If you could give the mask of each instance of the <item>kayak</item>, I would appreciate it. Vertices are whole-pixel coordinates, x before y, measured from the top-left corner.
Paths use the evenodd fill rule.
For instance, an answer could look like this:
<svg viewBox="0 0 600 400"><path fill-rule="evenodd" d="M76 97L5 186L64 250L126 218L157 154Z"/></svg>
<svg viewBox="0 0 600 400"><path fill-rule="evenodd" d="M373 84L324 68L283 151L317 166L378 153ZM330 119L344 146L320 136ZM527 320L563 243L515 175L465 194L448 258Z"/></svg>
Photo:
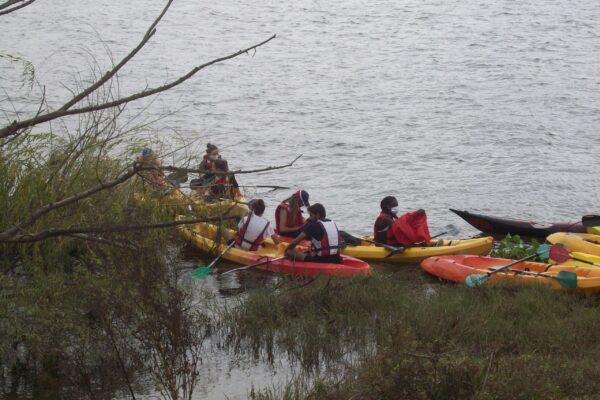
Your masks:
<svg viewBox="0 0 600 400"><path fill-rule="evenodd" d="M534 237L545 237L556 232L585 232L585 229L580 221L569 223L552 223L544 224L528 221L487 216L453 209L449 209L477 229L483 232L493 234L507 234Z"/></svg>
<svg viewBox="0 0 600 400"><path fill-rule="evenodd" d="M594 255L578 252L573 252L569 254L573 259L561 263L555 264L558 265L575 266L583 268L600 268L600 256Z"/></svg>
<svg viewBox="0 0 600 400"><path fill-rule="evenodd" d="M563 232L559 233L555 233L548 236L546 240L553 245L561 245L566 248L571 252L577 252L600 256L600 235L587 234L583 233L566 233Z"/></svg>
<svg viewBox="0 0 600 400"><path fill-rule="evenodd" d="M344 278L360 275L369 275L372 271L368 263L352 257L341 256L341 264L331 263L307 262L287 259L277 260L258 267L259 269L289 274L299 276L327 276ZM270 239L266 239L259 250L254 252L232 247L221 257L227 260L244 265L250 265L274 259L283 256L287 243L276 244ZM221 243L217 244L214 240L217 230L217 226L205 222L192 225L180 225L178 229L186 239L190 240L195 247L205 252L215 253L223 251L227 245ZM175 219L184 219L181 215Z"/></svg>
<svg viewBox="0 0 600 400"><path fill-rule="evenodd" d="M525 261L511 267L511 271L501 271L490 276L485 282L492 285L501 282L510 282L530 284L544 284L555 290L567 291L587 294L600 292L600 269L558 265L552 265L536 262L529 262ZM484 274L513 262L515 260L467 255L454 255L428 258L421 263L421 268L427 272L442 279L463 284L469 275ZM549 276L557 276L562 271L574 272L577 276L577 287L573 289L565 289L558 281ZM538 272L548 276L531 275L524 275L528 272Z"/></svg>
<svg viewBox="0 0 600 400"><path fill-rule="evenodd" d="M156 195L148 196L143 193L134 193L134 203L139 205L147 201L156 201L166 208L172 210L175 214L180 213L191 205L194 211L206 215L211 215L220 214L224 216L236 216L242 218L250 212L243 196L233 200L224 199L216 201L194 200L188 195L179 190L172 190L162 195Z"/></svg>
<svg viewBox="0 0 600 400"><path fill-rule="evenodd" d="M407 247L403 252L390 256L390 251L365 241L356 246L349 245L342 249L342 254L365 260L404 264L416 264L429 257L443 255L460 254L486 255L492 250L494 238L490 236L481 238L452 240L444 240L443 245L437 246L427 246ZM437 242L437 240L431 240L432 244Z"/></svg>
<svg viewBox="0 0 600 400"><path fill-rule="evenodd" d="M587 232L591 234L600 235L600 226L595 226L593 227L589 227L587 228Z"/></svg>

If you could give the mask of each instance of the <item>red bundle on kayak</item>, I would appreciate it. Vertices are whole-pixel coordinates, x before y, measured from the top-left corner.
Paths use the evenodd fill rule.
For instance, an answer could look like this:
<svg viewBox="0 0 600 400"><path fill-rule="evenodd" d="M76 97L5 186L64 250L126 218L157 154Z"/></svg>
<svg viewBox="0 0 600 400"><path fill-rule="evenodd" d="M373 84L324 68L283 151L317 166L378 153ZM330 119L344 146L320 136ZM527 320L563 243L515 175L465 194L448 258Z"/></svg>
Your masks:
<svg viewBox="0 0 600 400"><path fill-rule="evenodd" d="M392 226L392 231L397 242L404 246L409 246L417 243L430 241L431 239L428 226L426 213L421 210L417 211L411 212L402 215L396 220L394 222Z"/></svg>

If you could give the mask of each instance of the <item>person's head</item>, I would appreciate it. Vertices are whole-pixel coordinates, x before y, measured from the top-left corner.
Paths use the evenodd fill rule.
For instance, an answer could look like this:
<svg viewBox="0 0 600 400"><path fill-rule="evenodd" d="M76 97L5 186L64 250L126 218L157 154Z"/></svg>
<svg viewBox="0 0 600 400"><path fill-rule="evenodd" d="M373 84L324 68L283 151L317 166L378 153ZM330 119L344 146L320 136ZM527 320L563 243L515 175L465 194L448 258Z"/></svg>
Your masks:
<svg viewBox="0 0 600 400"><path fill-rule="evenodd" d="M396 214L398 213L398 202L396 198L392 196L387 196L382 199L380 205L382 211L387 213Z"/></svg>
<svg viewBox="0 0 600 400"><path fill-rule="evenodd" d="M304 190L298 190L290 199L290 205L296 207L308 207L310 206L309 199L309 193Z"/></svg>
<svg viewBox="0 0 600 400"><path fill-rule="evenodd" d="M144 148L141 153L141 154L138 159L138 161L146 163L147 162L154 162L155 164L160 166L160 160L159 160L157 155L152 149L148 148Z"/></svg>
<svg viewBox="0 0 600 400"><path fill-rule="evenodd" d="M263 214L265 209L265 205L263 200L261 199L255 199L253 200L252 200L250 205L253 213L258 216L262 216Z"/></svg>
<svg viewBox="0 0 600 400"><path fill-rule="evenodd" d="M216 161L220 156L218 147L214 144L208 143L206 149L206 157L211 160Z"/></svg>
<svg viewBox="0 0 600 400"><path fill-rule="evenodd" d="M307 209L309 213L310 217L313 221L322 220L326 218L326 211L323 205L319 203L315 203L307 208Z"/></svg>
<svg viewBox="0 0 600 400"><path fill-rule="evenodd" d="M218 159L214 162L215 168L216 170L222 172L227 172L229 171L228 166L228 162L224 159Z"/></svg>

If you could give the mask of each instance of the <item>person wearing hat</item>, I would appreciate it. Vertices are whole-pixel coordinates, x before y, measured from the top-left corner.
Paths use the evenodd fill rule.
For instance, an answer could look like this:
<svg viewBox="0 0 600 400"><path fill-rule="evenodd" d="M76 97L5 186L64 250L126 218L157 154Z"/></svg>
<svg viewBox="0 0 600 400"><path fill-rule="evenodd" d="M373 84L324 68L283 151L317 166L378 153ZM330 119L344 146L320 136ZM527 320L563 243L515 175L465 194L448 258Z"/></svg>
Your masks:
<svg viewBox="0 0 600 400"><path fill-rule="evenodd" d="M266 239L270 237L275 244L279 244L280 240L269 220L263 217L263 215L265 208L265 202L261 199L254 199L249 204L252 210L250 214L242 219L238 225L238 232L235 238L235 243L236 247L251 251L255 251L259 249L262 242Z"/></svg>
<svg viewBox="0 0 600 400"><path fill-rule="evenodd" d="M295 238L301 233L306 222L302 214L301 207L309 207L309 194L304 190L299 190L278 205L275 212L276 230L279 235Z"/></svg>
<svg viewBox="0 0 600 400"><path fill-rule="evenodd" d="M141 155L136 159L143 169L140 174L144 182L144 188L148 188L153 190L157 189L161 189L165 187L164 172L159 168L162 163L154 151L149 148L143 148Z"/></svg>
<svg viewBox="0 0 600 400"><path fill-rule="evenodd" d="M341 236L336 224L332 221L326 218L326 211L323 205L316 203L307 208L310 216L306 225L301 232L287 247L285 253L287 257L293 260L298 260L310 262L340 263L341 240ZM294 248L304 240L310 240L311 244L309 252L299 252Z"/></svg>

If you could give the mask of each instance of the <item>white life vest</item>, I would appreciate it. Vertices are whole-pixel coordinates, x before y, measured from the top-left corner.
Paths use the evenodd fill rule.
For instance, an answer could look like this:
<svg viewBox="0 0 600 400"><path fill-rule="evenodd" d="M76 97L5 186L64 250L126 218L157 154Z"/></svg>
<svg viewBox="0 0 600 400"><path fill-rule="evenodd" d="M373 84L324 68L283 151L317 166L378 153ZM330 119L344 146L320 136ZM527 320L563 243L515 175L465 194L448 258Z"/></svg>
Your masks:
<svg viewBox="0 0 600 400"><path fill-rule="evenodd" d="M317 256L324 256L335 255L340 253L340 236L339 231L336 225L333 221L317 221L323 226L324 234L321 240L319 241L313 238L311 242L312 242L312 246Z"/></svg>
<svg viewBox="0 0 600 400"><path fill-rule="evenodd" d="M253 213L250 213L238 234L235 241L236 245L246 250L254 251L258 249L260 245L264 240L263 235L271 223L265 218L258 216Z"/></svg>

